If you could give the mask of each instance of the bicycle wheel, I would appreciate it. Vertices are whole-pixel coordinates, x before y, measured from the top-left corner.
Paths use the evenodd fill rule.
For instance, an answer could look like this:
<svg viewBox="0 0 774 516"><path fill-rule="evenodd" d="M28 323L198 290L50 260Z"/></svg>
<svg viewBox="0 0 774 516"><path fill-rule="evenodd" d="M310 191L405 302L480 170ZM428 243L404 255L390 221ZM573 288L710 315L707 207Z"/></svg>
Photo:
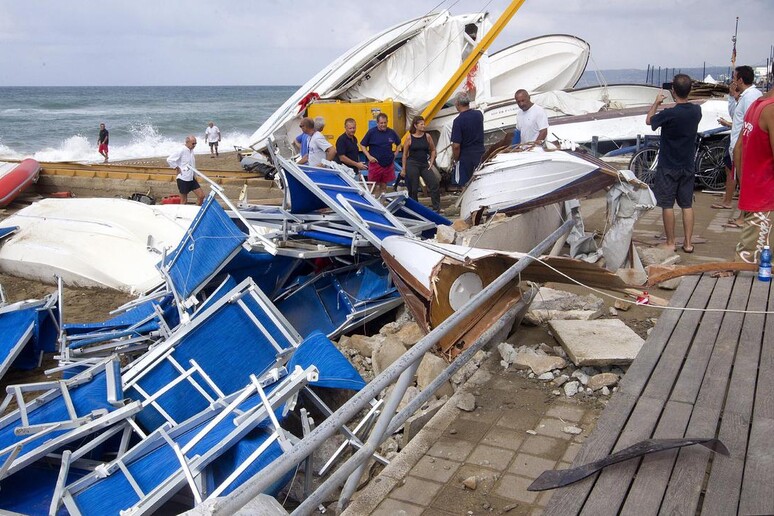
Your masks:
<svg viewBox="0 0 774 516"><path fill-rule="evenodd" d="M632 158L629 164L629 168L635 175L638 179L652 186L655 177L656 169L658 162L658 148L654 147L648 147L637 152Z"/></svg>
<svg viewBox="0 0 774 516"><path fill-rule="evenodd" d="M696 164L696 178L703 187L710 190L721 191L725 189L726 176L725 169L724 158L726 146L722 144L714 144L702 147L697 155Z"/></svg>

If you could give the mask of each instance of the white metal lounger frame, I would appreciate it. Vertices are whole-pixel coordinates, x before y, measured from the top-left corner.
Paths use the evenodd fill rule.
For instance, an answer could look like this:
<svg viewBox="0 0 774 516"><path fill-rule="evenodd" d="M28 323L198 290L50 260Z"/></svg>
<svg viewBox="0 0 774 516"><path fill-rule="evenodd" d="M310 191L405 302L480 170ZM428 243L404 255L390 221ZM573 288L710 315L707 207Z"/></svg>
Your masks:
<svg viewBox="0 0 774 516"><path fill-rule="evenodd" d="M299 367L283 379L281 384L267 396L263 391L262 382L252 375L248 386L175 427L164 425L141 443L101 469L99 475L104 476L120 469L140 499L136 504L122 513L135 515L150 514L187 483L192 491L197 504L203 500L202 490L197 479L207 465L220 455L223 449L240 439L267 417L272 418L275 431L270 440L288 441L274 416L275 408L286 402L293 404L298 392L309 383L317 380L317 370L313 365L305 370ZM131 475L127 466L134 458L145 454L148 450L163 445L171 447L180 462L180 469L148 493L143 492ZM206 453L189 458L185 456L214 426L237 410L238 405L254 394L261 395L262 403L249 411L243 413L234 420L235 428L215 446ZM98 474L92 474L64 488L61 498L70 514L80 516L81 512L75 501L73 494L86 489L99 480ZM210 419L191 441L182 447L175 441L192 427ZM259 456L254 452L236 471L243 471ZM232 475L212 492L220 493L237 477Z"/></svg>
<svg viewBox="0 0 774 516"><path fill-rule="evenodd" d="M29 435L28 437L0 451L0 457L7 456L0 467L0 479L5 478L65 444L86 435L111 426L117 422L131 417L142 408L140 402L132 402L124 405L122 400L117 399L119 377L114 373L117 369L112 363L118 359L114 358L105 360L68 380L15 385L7 387L8 393L0 407L0 412L4 412L13 400L17 400L18 408L0 420L0 425L7 426L15 421L20 423L15 430L16 435ZM73 406L69 390L90 381L104 369L107 385L106 400L118 408L112 411L97 410L87 415L78 417ZM37 425L29 425L28 412L58 397L62 397L71 417L66 420ZM59 430L71 430L55 438L43 442L31 450L20 456L24 446L42 438L50 433ZM23 393L46 390L48 392L29 402L24 402Z"/></svg>

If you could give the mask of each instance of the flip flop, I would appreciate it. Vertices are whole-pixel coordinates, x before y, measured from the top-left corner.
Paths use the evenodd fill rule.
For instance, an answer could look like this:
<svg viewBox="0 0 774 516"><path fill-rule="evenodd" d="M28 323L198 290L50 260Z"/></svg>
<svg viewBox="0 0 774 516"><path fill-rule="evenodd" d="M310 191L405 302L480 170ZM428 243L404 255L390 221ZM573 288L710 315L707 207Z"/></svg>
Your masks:
<svg viewBox="0 0 774 516"><path fill-rule="evenodd" d="M720 203L715 203L717 204L712 204L711 207L713 209L731 209L734 207L732 206L727 206Z"/></svg>
<svg viewBox="0 0 774 516"><path fill-rule="evenodd" d="M694 252L694 247L687 248L683 245L684 246L681 246L683 252L687 254L690 254Z"/></svg>
<svg viewBox="0 0 774 516"><path fill-rule="evenodd" d="M729 228L739 229L743 229L743 226L733 221L730 221L722 225L722 227Z"/></svg>

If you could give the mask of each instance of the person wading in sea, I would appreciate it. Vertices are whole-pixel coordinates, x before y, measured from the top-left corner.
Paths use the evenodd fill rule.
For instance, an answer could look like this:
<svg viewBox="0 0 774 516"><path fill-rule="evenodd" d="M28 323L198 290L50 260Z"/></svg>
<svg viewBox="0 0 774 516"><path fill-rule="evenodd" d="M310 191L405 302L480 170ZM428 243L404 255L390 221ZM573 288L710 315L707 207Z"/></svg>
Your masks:
<svg viewBox="0 0 774 516"><path fill-rule="evenodd" d="M104 163L108 162L109 131L106 128L104 122L99 125L100 128L98 138L98 151L104 158Z"/></svg>

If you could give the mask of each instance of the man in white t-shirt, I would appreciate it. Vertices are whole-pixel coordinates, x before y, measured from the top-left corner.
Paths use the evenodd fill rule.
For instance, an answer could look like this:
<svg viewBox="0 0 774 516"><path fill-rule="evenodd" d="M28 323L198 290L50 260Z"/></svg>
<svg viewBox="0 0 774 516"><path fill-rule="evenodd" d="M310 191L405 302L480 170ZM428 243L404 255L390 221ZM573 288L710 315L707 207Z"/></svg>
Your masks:
<svg viewBox="0 0 774 516"><path fill-rule="evenodd" d="M535 104L531 101L529 93L523 89L519 89L515 94L515 101L520 109L517 113L517 124L521 134L521 143L534 142L541 145L547 137L547 131L549 126L547 116L542 107Z"/></svg>
<svg viewBox="0 0 774 516"><path fill-rule="evenodd" d="M324 127L324 121L316 122L306 116L301 122L300 126L303 132L310 136L308 144L308 157L307 164L311 166L318 167L322 166L323 159L333 160L336 153L335 147L331 144L317 128Z"/></svg>
<svg viewBox="0 0 774 516"><path fill-rule="evenodd" d="M187 204L187 194L192 191L197 197L197 205L201 206L204 198L204 194L199 184L194 177L195 159L193 150L197 143L196 139L192 134L186 137L184 146L171 154L167 159L169 166L175 169L177 173L176 180L181 199L182 204Z"/></svg>
<svg viewBox="0 0 774 516"><path fill-rule="evenodd" d="M205 130L205 140L209 145L211 154L211 158L219 157L218 148L218 144L221 140L221 135L220 131L218 127L214 125L214 122L210 121L207 128Z"/></svg>

